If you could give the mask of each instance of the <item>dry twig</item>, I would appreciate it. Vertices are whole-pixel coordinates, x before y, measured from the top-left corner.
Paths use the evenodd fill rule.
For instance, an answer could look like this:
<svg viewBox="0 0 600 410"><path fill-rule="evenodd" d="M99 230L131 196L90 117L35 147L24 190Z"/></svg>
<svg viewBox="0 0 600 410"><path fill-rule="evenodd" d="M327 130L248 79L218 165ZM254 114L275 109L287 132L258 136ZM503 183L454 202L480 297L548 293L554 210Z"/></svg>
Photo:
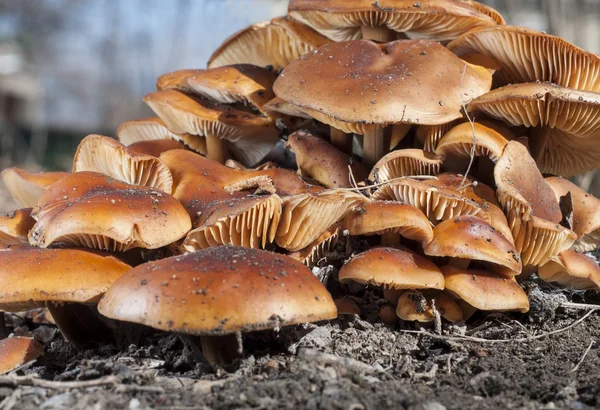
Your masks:
<svg viewBox="0 0 600 410"><path fill-rule="evenodd" d="M579 361L571 371L572 372L576 372L580 366L584 361L587 355L591 349L595 342L594 340L591 340L590 344L584 352Z"/></svg>
<svg viewBox="0 0 600 410"><path fill-rule="evenodd" d="M470 152L470 160L467 169L459 186L458 190L461 190L464 184L472 166L474 160L475 154L476 138L475 133L474 122L469 115L463 100L462 99L463 94L462 87L463 82L467 68L467 64L465 63L459 86L460 88L461 100L461 104L466 117L469 122L471 126L472 132L472 146Z"/></svg>

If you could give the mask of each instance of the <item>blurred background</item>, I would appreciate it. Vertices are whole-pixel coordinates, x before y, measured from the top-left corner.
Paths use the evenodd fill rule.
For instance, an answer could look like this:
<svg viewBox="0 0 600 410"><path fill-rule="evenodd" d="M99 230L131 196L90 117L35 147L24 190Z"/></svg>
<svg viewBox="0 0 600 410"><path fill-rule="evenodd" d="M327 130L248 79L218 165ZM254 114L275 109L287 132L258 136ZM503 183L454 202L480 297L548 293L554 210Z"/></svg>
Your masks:
<svg viewBox="0 0 600 410"><path fill-rule="evenodd" d="M143 95L154 89L156 77L164 73L184 68L204 68L209 55L230 34L250 24L285 14L288 0L0 0L0 169L16 164L28 170L68 170L77 144L86 134L95 133L113 136L118 125L126 120L151 116L151 112L142 102ZM600 53L600 0L479 0L498 9L510 24L526 26L560 36L591 52ZM600 178L591 173L577 177L578 184L600 196ZM15 206L0 185L0 212Z"/></svg>

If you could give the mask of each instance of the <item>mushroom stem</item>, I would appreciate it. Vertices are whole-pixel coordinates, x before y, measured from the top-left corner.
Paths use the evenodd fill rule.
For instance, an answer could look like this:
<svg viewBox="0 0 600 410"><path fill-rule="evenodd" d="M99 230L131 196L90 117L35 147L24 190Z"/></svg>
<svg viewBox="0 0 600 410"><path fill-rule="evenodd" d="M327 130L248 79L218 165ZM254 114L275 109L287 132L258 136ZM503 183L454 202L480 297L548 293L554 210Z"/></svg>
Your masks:
<svg viewBox="0 0 600 410"><path fill-rule="evenodd" d="M362 26L361 29L362 37L363 39L372 40L380 42L388 42L394 40L396 36L395 32L387 27L381 26L376 27Z"/></svg>
<svg viewBox="0 0 600 410"><path fill-rule="evenodd" d="M400 123L392 125L390 146L389 149L391 150L395 147L404 139L411 127L411 124L406 124Z"/></svg>
<svg viewBox="0 0 600 410"><path fill-rule="evenodd" d="M385 233L381 235L381 245L399 245L400 243L400 235L397 233Z"/></svg>
<svg viewBox="0 0 600 410"><path fill-rule="evenodd" d="M240 335L234 333L232 334L217 336L201 336L200 340L203 354L206 359L212 366L219 365L224 365L231 364L234 360L243 357L243 349Z"/></svg>
<svg viewBox="0 0 600 410"><path fill-rule="evenodd" d="M368 169L373 167L381 157L382 157L389 151L390 143L390 133L385 131L383 127L379 126L374 126L368 128L364 135L363 152L363 157L362 164Z"/></svg>
<svg viewBox="0 0 600 410"><path fill-rule="evenodd" d="M345 153L351 155L352 153L352 148L353 134L348 134L334 127L330 127L330 141L332 145L333 145Z"/></svg>
<svg viewBox="0 0 600 410"><path fill-rule="evenodd" d="M228 157L228 151L226 141L223 140L216 136L211 135L207 135L206 137L207 153L209 158L220 163L224 164Z"/></svg>
<svg viewBox="0 0 600 410"><path fill-rule="evenodd" d="M8 331L6 327L5 319L5 315L4 312L0 312L0 340L5 339L9 335Z"/></svg>
<svg viewBox="0 0 600 410"><path fill-rule="evenodd" d="M102 344L108 343L112 341L112 333L109 328L100 321L97 313L95 313L95 307L91 307L80 303L69 303L60 305L49 304L48 309L59 329L67 341L74 345L78 350L82 350Z"/></svg>

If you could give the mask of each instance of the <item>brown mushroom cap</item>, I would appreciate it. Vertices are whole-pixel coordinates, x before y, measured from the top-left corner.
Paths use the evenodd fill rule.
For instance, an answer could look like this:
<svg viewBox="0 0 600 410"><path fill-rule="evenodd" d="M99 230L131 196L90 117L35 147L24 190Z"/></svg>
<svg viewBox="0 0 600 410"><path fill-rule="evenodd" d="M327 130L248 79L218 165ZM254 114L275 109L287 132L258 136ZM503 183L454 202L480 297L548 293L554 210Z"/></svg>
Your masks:
<svg viewBox="0 0 600 410"><path fill-rule="evenodd" d="M101 173L129 184L154 188L170 194L172 187L172 177L168 168L157 158L153 156L139 153L130 149L112 138L92 134L84 138L80 143L75 154L73 164L73 172L91 171Z"/></svg>
<svg viewBox="0 0 600 410"><path fill-rule="evenodd" d="M160 140L155 140L139 141L128 145L129 150L135 152L156 157L157 158L164 152L171 150L178 149L186 149L186 146L181 142L175 140L167 139L158 139Z"/></svg>
<svg viewBox="0 0 600 410"><path fill-rule="evenodd" d="M279 17L270 21L266 21L254 24L235 33L225 40L221 46L213 53L208 62L208 68L212 68L234 64L247 63L262 67L271 66L276 70L284 67L291 61L330 41L325 37L304 24L283 17Z"/></svg>
<svg viewBox="0 0 600 410"><path fill-rule="evenodd" d="M418 141L423 144L423 150L427 152L434 152L440 139L445 135L447 131L453 127L461 122L461 119L448 122L444 124L430 125L420 125L416 127L415 135Z"/></svg>
<svg viewBox="0 0 600 410"><path fill-rule="evenodd" d="M156 88L158 91L170 89L186 92L190 92L192 91L191 87L187 84L187 78L203 71L204 70L198 69L184 69L164 74L158 77L156 84Z"/></svg>
<svg viewBox="0 0 600 410"><path fill-rule="evenodd" d="M501 155L505 146L508 142L506 138L494 130L480 123L476 123L465 122L454 127L444 134L439 142L435 151L436 154L443 157L453 153L462 156L469 156L474 145L474 152L475 156L485 156L496 162Z"/></svg>
<svg viewBox="0 0 600 410"><path fill-rule="evenodd" d="M49 172L31 173L21 169L14 167L3 170L0 175L1 175L12 197L20 206L27 207L34 207L42 194L46 188L69 173L64 172Z"/></svg>
<svg viewBox="0 0 600 410"><path fill-rule="evenodd" d="M583 50L560 38L533 30L520 27L499 25L492 27L485 27L467 32L448 44L448 48L459 56L476 53L487 55L495 58L501 67L495 76L495 84L500 86L512 83L522 83L536 81L542 81L554 83L562 86L582 90L600 92L600 56Z"/></svg>
<svg viewBox="0 0 600 410"><path fill-rule="evenodd" d="M600 160L600 94L561 87L552 84L536 82L506 86L492 91L477 98L469 104L469 110L480 110L491 116L502 120L512 126L537 127L530 133L529 144L533 156L542 172L568 176L596 169Z"/></svg>
<svg viewBox="0 0 600 410"><path fill-rule="evenodd" d="M328 188L344 188L351 187L350 168L356 183L366 180L367 173L363 166L358 163L345 153L322 139L305 131L296 131L288 136L287 146L295 153L298 167L304 176L314 179L315 181Z"/></svg>
<svg viewBox="0 0 600 410"><path fill-rule="evenodd" d="M566 179L557 177L549 177L545 179L554 192L558 201L561 197L570 193L572 199L573 209L573 225L572 229L579 237L573 245L573 249L577 251L586 252L592 251L600 247L600 200Z"/></svg>
<svg viewBox="0 0 600 410"><path fill-rule="evenodd" d="M300 261L309 268L316 266L322 259L326 257L326 253L333 251L337 245L339 236L343 233L340 224L335 224L325 231L321 235L305 248L299 251L289 254L290 257Z"/></svg>
<svg viewBox="0 0 600 410"><path fill-rule="evenodd" d="M407 290L402 293L397 304L396 313L399 318L406 321L431 322L435 320L434 307L439 312L440 316L452 323L463 320L463 313L456 300L443 291L437 290L423 290L419 291L411 290Z"/></svg>
<svg viewBox="0 0 600 410"><path fill-rule="evenodd" d="M26 337L11 337L6 339L0 340L0 375L7 373L31 361L36 359L43 354L44 350L42 345L32 338Z"/></svg>
<svg viewBox="0 0 600 410"><path fill-rule="evenodd" d="M396 178L408 176L429 175L438 175L443 158L429 152L424 151L420 149L401 149L389 153L382 157L374 166L369 176L370 181L384 182Z"/></svg>
<svg viewBox="0 0 600 410"><path fill-rule="evenodd" d="M326 289L312 273L301 263L284 255L253 249L223 246L143 264L131 270L114 283L99 303L98 309L100 313L110 318L147 325L162 330L201 335L219 335L243 331L260 330L301 323L332 319L337 316L335 304Z"/></svg>
<svg viewBox="0 0 600 410"><path fill-rule="evenodd" d="M127 184L95 172L78 172L63 178L48 189L42 196L32 215L38 221L28 236L31 245L43 247L47 247L54 243L66 243L100 249L124 251L136 247L153 249L168 245L184 236L191 228L191 221L183 206L175 199L169 195L153 189Z"/></svg>
<svg viewBox="0 0 600 410"><path fill-rule="evenodd" d="M14 245L28 242L27 236L29 231L33 228L35 221L31 216L31 208L25 208L12 211L0 216L0 249Z"/></svg>
<svg viewBox="0 0 600 410"><path fill-rule="evenodd" d="M490 225L478 217L468 216L463 216L439 223L433 230L433 239L423 248L426 255L431 256L457 258L486 262L496 266L507 268L509 270L501 270L511 275L518 275L522 269L520 257L513 244Z"/></svg>
<svg viewBox="0 0 600 410"><path fill-rule="evenodd" d="M344 221L344 228L348 231L350 235L381 235L387 233L396 233L410 240L414 240L425 246L432 240L434 234L429 221L423 212L412 206L389 201L374 201L360 205L347 215Z"/></svg>
<svg viewBox="0 0 600 410"><path fill-rule="evenodd" d="M338 315L354 315L361 316L361 310L355 301L347 298L339 298L334 300L337 309Z"/></svg>
<svg viewBox="0 0 600 410"><path fill-rule="evenodd" d="M565 250L553 258L538 269L538 276L543 280L547 282L556 282L565 287L578 290L586 290L591 289L596 290L600 290L600 268L596 262L585 255L579 254L572 250Z"/></svg>
<svg viewBox="0 0 600 410"><path fill-rule="evenodd" d="M428 288L439 289L444 289L444 279L438 267L431 261L407 249L402 248L378 247L359 254L348 261L339 271L339 280L343 282L350 281L399 289L424 289Z"/></svg>
<svg viewBox="0 0 600 410"><path fill-rule="evenodd" d="M472 306L480 310L508 311L515 310L526 313L529 309L529 301L526 294L514 278L508 278L504 276L493 273L480 270L466 269L461 269L449 266L445 266L440 269L445 277L446 290L463 300Z"/></svg>
<svg viewBox="0 0 600 410"><path fill-rule="evenodd" d="M386 27L398 33L403 33L410 38L433 39L441 41L454 39L464 32L473 28L496 25L496 21L480 8L473 7L470 3L447 0L425 1L415 2L411 0L380 0L374 3L370 0L291 0L288 11L291 17L312 27L324 35L336 41L355 40L361 38L361 27Z"/></svg>
<svg viewBox="0 0 600 410"><path fill-rule="evenodd" d="M80 249L42 249L25 246L20 246L0 253L0 310L9 311L20 311L44 306L48 303L62 303L66 302L95 303L114 281L130 269L129 265L106 253L88 251Z"/></svg>

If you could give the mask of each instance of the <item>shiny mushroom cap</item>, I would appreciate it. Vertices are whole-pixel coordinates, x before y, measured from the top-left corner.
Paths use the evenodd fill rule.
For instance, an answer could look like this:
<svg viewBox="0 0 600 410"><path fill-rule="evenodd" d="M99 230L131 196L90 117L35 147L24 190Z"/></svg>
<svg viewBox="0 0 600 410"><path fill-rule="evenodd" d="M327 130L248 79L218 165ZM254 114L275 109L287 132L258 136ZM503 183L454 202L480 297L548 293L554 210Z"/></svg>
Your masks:
<svg viewBox="0 0 600 410"><path fill-rule="evenodd" d="M31 216L31 208L25 208L12 211L0 216L0 249L28 242L28 233L33 227L36 221Z"/></svg>
<svg viewBox="0 0 600 410"><path fill-rule="evenodd" d="M445 277L446 290L458 297L477 309L487 311L508 311L515 310L526 313L529 309L529 301L527 295L515 280L498 274L481 270L465 269L461 269L449 266L445 266L440 269Z"/></svg>
<svg viewBox="0 0 600 410"><path fill-rule="evenodd" d="M406 321L431 322L435 321L435 314L434 309L437 310L440 316L452 323L463 320L463 313L456 300L443 291L437 290L422 290L418 291L412 290L406 290L400 296L397 303L396 313L399 318Z"/></svg>
<svg viewBox="0 0 600 410"><path fill-rule="evenodd" d="M0 341L0 375L7 373L23 365L36 359L43 354L44 350L42 345L32 338L17 336L1 340Z"/></svg>
<svg viewBox="0 0 600 410"><path fill-rule="evenodd" d="M277 328L281 326L332 319L337 316L335 304L326 289L312 273L301 263L284 255L253 249L223 246L143 264L131 270L114 283L99 303L98 309L101 314L114 319L142 324L161 330L200 335L219 335L237 332Z"/></svg>
<svg viewBox="0 0 600 410"><path fill-rule="evenodd" d="M403 149L389 152L375 164L369 176L370 180L378 182L384 182L395 178L424 175L429 175L433 176L439 173L443 158L429 152L419 149Z"/></svg>
<svg viewBox="0 0 600 410"><path fill-rule="evenodd" d="M491 128L477 122L473 123L465 122L454 127L444 134L437 146L435 153L442 157L454 154L461 156L469 156L474 148L474 155L488 157L495 163L502 154L504 148L508 142L506 138Z"/></svg>
<svg viewBox="0 0 600 410"><path fill-rule="evenodd" d="M73 162L73 172L91 171L100 173L133 185L144 186L157 189L170 194L172 187L172 177L168 168L156 157L140 153L129 148L111 138L99 135L87 135L80 143L75 154Z"/></svg>
<svg viewBox="0 0 600 410"><path fill-rule="evenodd" d="M284 67L290 62L326 43L331 41L309 27L294 20L289 20L285 17L279 17L269 21L259 22L243 29L230 36L210 57L208 63L208 68L212 68L234 64L247 63L262 67L270 66L277 70Z"/></svg>
<svg viewBox="0 0 600 410"><path fill-rule="evenodd" d="M600 290L600 268L597 262L584 255L577 253L572 250L565 250L553 258L538 269L538 276L543 280L547 282L555 282L567 288L578 290Z"/></svg>
<svg viewBox="0 0 600 410"><path fill-rule="evenodd" d="M47 187L68 174L67 172L49 172L31 173L21 169L15 167L5 169L0 173L12 198L22 207L34 207L42 194Z"/></svg>
<svg viewBox="0 0 600 410"><path fill-rule="evenodd" d="M343 282L352 281L364 284L370 284L386 288L405 289L444 289L444 279L438 267L431 261L407 249L386 247L378 247L359 254L348 261L339 271L339 280Z"/></svg>

